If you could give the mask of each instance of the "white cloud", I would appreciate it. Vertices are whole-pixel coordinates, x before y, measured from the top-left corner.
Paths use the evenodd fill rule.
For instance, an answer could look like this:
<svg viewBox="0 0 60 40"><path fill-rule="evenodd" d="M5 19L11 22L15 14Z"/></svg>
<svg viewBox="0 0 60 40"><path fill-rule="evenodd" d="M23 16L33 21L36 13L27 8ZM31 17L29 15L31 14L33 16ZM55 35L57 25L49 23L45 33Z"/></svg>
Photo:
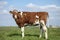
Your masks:
<svg viewBox="0 0 60 40"><path fill-rule="evenodd" d="M14 10L14 9L18 10L19 9L14 6L14 5L10 5L9 8L9 10Z"/></svg>
<svg viewBox="0 0 60 40"><path fill-rule="evenodd" d="M10 12L8 10L4 9L2 10L1 10L0 14L8 14Z"/></svg>
<svg viewBox="0 0 60 40"><path fill-rule="evenodd" d="M4 8L2 7L4 6L0 6L0 9Z"/></svg>
<svg viewBox="0 0 60 40"><path fill-rule="evenodd" d="M60 9L60 7L59 7L55 5L48 5L42 6L31 3L30 3L25 6L28 8L37 8L45 10L48 9Z"/></svg>
<svg viewBox="0 0 60 40"><path fill-rule="evenodd" d="M2 1L4 0L0 1L0 14L7 14L8 12L5 8L8 3L7 1Z"/></svg>
<svg viewBox="0 0 60 40"><path fill-rule="evenodd" d="M13 7L15 6L11 5L9 6L9 10L11 10L15 8Z"/></svg>
<svg viewBox="0 0 60 40"><path fill-rule="evenodd" d="M36 8L40 7L32 3L30 3L26 5L26 7L31 8Z"/></svg>
<svg viewBox="0 0 60 40"><path fill-rule="evenodd" d="M5 5L9 2L6 1L0 1L0 5Z"/></svg>
<svg viewBox="0 0 60 40"><path fill-rule="evenodd" d="M48 5L44 6L40 6L41 9L53 8L56 8L56 5Z"/></svg>
<svg viewBox="0 0 60 40"><path fill-rule="evenodd" d="M7 4L9 3L6 1L0 1L0 8L2 8Z"/></svg>
<svg viewBox="0 0 60 40"><path fill-rule="evenodd" d="M28 4L26 6L31 8L35 6L37 6L31 3Z"/></svg>
<svg viewBox="0 0 60 40"><path fill-rule="evenodd" d="M3 10L3 13L8 13L8 11L7 10Z"/></svg>
<svg viewBox="0 0 60 40"><path fill-rule="evenodd" d="M20 11L24 10L21 8L17 8L16 6L12 5L10 5L9 8L10 11L16 10Z"/></svg>

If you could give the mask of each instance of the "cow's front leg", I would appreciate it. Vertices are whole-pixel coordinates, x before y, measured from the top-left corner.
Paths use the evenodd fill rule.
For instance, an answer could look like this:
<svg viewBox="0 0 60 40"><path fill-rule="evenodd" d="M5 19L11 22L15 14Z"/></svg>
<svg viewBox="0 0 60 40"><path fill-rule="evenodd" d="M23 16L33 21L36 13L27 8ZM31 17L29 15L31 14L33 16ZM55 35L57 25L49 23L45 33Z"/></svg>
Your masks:
<svg viewBox="0 0 60 40"><path fill-rule="evenodd" d="M22 38L24 38L24 27L21 27Z"/></svg>
<svg viewBox="0 0 60 40"><path fill-rule="evenodd" d="M43 34L43 31L41 27L40 31L40 35L39 38L41 38Z"/></svg>
<svg viewBox="0 0 60 40"><path fill-rule="evenodd" d="M45 39L48 39L47 28L44 30L45 35Z"/></svg>

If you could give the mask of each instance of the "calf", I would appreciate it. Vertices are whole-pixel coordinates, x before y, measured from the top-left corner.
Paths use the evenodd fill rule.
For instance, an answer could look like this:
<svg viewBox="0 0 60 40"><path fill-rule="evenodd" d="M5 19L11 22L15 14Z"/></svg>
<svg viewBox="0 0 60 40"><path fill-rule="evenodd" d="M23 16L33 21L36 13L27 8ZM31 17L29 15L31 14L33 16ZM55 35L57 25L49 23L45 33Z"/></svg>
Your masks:
<svg viewBox="0 0 60 40"><path fill-rule="evenodd" d="M16 23L19 27L20 29L21 27L22 37L23 39L24 35L24 25L27 24L31 24L31 25L35 24L39 24L40 26L41 32L40 30L41 34L40 32L40 39L42 36L42 32L43 30L45 34L45 38L48 39L47 32L46 21L47 21L48 13L46 12L19 12L16 10L11 11L10 12L13 16L14 20L15 18Z"/></svg>

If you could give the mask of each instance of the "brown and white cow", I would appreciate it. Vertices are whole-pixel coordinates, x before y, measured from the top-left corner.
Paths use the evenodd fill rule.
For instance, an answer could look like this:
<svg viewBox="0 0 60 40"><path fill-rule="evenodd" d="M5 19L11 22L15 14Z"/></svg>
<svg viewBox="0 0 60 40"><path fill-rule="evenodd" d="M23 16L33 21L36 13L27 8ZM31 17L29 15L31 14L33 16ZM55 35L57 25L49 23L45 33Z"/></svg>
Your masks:
<svg viewBox="0 0 60 40"><path fill-rule="evenodd" d="M15 18L16 24L21 28L22 36L23 39L24 35L24 25L27 24L32 24L30 25L35 24L39 24L40 26L40 30L41 28L40 33L41 31L40 35L40 39L42 36L42 32L43 30L45 34L45 38L48 39L47 30L46 23L48 15L48 12L19 12L16 10L11 11L10 12L13 16L14 20Z"/></svg>

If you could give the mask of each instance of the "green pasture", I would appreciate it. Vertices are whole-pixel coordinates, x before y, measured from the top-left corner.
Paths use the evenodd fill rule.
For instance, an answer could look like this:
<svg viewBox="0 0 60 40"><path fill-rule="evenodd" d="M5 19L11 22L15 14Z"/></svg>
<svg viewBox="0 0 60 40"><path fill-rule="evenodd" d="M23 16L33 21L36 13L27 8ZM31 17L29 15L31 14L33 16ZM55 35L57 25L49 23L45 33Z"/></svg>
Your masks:
<svg viewBox="0 0 60 40"><path fill-rule="evenodd" d="M44 37L40 38L39 37L40 30L39 27L25 27L25 37L22 39L21 37L21 33L20 28L16 27L10 27L12 26L8 27L10 26L6 27L0 27L0 40L41 40L45 40ZM49 36L48 40L60 40L60 28L48 28L48 38Z"/></svg>

